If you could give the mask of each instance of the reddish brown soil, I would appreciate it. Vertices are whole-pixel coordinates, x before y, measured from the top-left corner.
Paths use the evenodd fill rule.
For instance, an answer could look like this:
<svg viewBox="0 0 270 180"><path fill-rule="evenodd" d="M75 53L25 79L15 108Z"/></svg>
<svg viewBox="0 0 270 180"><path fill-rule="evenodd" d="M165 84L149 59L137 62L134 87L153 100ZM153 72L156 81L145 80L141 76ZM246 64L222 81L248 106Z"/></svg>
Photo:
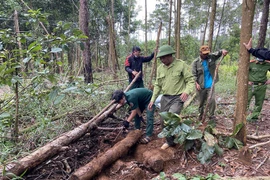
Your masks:
<svg viewBox="0 0 270 180"><path fill-rule="evenodd" d="M234 149L224 149L224 154L219 158L216 154L210 162L204 165L200 164L196 157L196 152L192 150L188 152L184 152L180 146L172 147L165 150L160 150L160 148L165 141L156 136L161 130L157 115L155 126L155 134L151 142L146 145L141 144L137 144L134 148L130 150L129 154L121 159L111 166L103 170L95 179L116 179L120 180L125 179L137 179L146 180L151 179L159 175L144 164L144 160L142 154L147 151L163 151L163 153L171 154L171 158L165 162L163 171L169 179L174 179L170 176L175 173L182 173L189 177L197 175L205 176L210 173L216 174L227 179L238 176L253 178L257 176L268 176L270 180L270 162L269 158L270 152L270 144L252 149L252 161L250 166L240 161L238 157L239 151ZM26 174L24 178L28 180L41 179L53 179L58 180L63 179L68 179L73 172L90 161L100 153L105 151L114 145L117 142L126 136L118 130L111 131L105 130L96 130L91 132L69 146L68 150L48 160ZM217 130L226 134L231 133L233 121L233 112L235 105L235 98L227 99L221 98L218 102L217 115ZM262 135L270 134L270 99L268 98L264 103L262 114L262 118L256 123L249 123L247 126L247 131L249 135L253 134ZM121 127L121 121L109 118L102 123L99 127ZM258 140L254 140L248 139L248 145L256 144L262 142L268 141L269 138ZM124 112L117 112L116 115L121 117ZM72 121L74 118L70 118Z"/></svg>

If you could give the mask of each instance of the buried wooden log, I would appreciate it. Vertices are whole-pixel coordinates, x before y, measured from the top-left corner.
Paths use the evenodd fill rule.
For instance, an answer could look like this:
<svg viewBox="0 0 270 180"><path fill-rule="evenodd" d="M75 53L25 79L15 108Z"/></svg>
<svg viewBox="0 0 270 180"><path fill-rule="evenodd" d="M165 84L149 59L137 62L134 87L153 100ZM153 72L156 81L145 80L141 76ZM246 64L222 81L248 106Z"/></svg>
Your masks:
<svg viewBox="0 0 270 180"><path fill-rule="evenodd" d="M117 104L115 104L115 100L112 100L107 106L94 117L89 121L79 126L72 130L61 135L61 136L54 140L41 147L27 156L23 158L18 160L18 161L7 164L5 168L0 170L0 180L3 173L3 178L9 178L8 174L9 175L11 174L14 176L19 176L23 173L27 171L32 169L46 160L51 157L55 155L63 148L81 137L91 130L96 128L99 123L110 114L111 114L115 111ZM137 79L139 76L141 72L139 72L130 84L126 89L125 91L127 91Z"/></svg>
<svg viewBox="0 0 270 180"><path fill-rule="evenodd" d="M142 153L143 150L143 164L147 167L151 168L153 170L158 173L162 171L164 167L165 162L169 160L174 156L176 152L175 149L167 149L166 151L162 149L158 148L153 149L146 151L144 150L146 149L141 149L137 148L138 150L139 151L135 153L138 155Z"/></svg>
<svg viewBox="0 0 270 180"><path fill-rule="evenodd" d="M129 133L126 138L116 144L110 149L100 156L99 156L84 166L80 168L70 176L69 180L85 180L93 178L95 176L103 170L103 169L117 160L121 157L127 154L130 148L138 141L142 134L142 130L134 130Z"/></svg>
<svg viewBox="0 0 270 180"><path fill-rule="evenodd" d="M160 155L158 154L153 155L150 151L149 153L151 153L146 156L147 157L145 161L144 160L144 164L148 165L152 169L156 172L158 173L162 171L164 167L164 161Z"/></svg>

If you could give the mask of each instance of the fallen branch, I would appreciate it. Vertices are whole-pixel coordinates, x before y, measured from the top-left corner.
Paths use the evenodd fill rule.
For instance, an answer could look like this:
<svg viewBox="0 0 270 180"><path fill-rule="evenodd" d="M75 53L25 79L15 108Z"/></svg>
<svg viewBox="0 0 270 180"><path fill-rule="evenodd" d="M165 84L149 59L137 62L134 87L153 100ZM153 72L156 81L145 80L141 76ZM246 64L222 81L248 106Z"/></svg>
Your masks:
<svg viewBox="0 0 270 180"><path fill-rule="evenodd" d="M269 157L269 153L267 153L264 159L256 168L257 171L266 161L267 161Z"/></svg>
<svg viewBox="0 0 270 180"><path fill-rule="evenodd" d="M190 99L187 99L189 100L184 103L184 108L188 107L194 99L196 97L196 93L194 93Z"/></svg>
<svg viewBox="0 0 270 180"><path fill-rule="evenodd" d="M130 148L137 143L142 134L141 130L134 130L129 133L126 138L116 144L110 149L103 154L104 155L99 156L84 166L80 168L71 175L70 180L86 180L91 179L109 165L116 161L117 160L121 157L127 154Z"/></svg>
<svg viewBox="0 0 270 180"><path fill-rule="evenodd" d="M251 146L249 146L249 150L250 149L261 146L265 145L270 143L270 139L269 141L256 144L255 144Z"/></svg>
<svg viewBox="0 0 270 180"><path fill-rule="evenodd" d="M269 134L267 135L256 136L252 135L247 135L247 138L258 140L266 138L269 138L270 136Z"/></svg>
<svg viewBox="0 0 270 180"><path fill-rule="evenodd" d="M111 128L105 127L97 127L98 130L105 130L112 131L117 130L121 130L124 128L122 127Z"/></svg>

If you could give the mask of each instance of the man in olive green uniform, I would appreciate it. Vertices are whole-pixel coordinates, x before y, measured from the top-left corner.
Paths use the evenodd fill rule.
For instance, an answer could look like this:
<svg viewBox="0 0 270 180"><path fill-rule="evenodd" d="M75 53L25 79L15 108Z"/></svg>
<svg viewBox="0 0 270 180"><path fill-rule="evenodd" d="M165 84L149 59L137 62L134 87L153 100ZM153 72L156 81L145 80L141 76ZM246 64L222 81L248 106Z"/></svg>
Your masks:
<svg viewBox="0 0 270 180"><path fill-rule="evenodd" d="M260 114L263 104L267 87L267 84L270 84L270 80L267 80L267 72L270 71L270 62L269 60L261 61L261 62L256 59L257 60L252 60L250 61L249 70L249 80L248 85L249 83L248 90L248 107L250 104L250 102L253 96L255 97L255 104L254 108L252 112L248 117L247 120L251 122L256 122Z"/></svg>
<svg viewBox="0 0 270 180"><path fill-rule="evenodd" d="M140 129L141 125L141 121L145 122L142 116L143 111L146 109L147 119L146 135L145 138L141 139L141 143L145 144L149 142L153 133L154 119L155 106L154 104L151 108L147 108L152 96L152 91L145 88L136 88L124 93L122 90L117 90L113 93L112 97L115 101L121 105L124 105L126 102L130 107L131 113L127 119L123 123L124 127L127 129L129 128L129 124L133 119L135 116L135 127L136 129Z"/></svg>
<svg viewBox="0 0 270 180"><path fill-rule="evenodd" d="M194 84L193 77L191 73L190 68L185 62L179 59L177 59L172 55L176 53L175 52L172 47L168 45L163 45L165 46L161 46L157 55L157 58L160 58L162 64L158 67L156 81L155 80L153 95L149 104L148 108L151 108L153 106L156 99L161 92L163 93L160 104L161 104L161 109L160 107L161 112L170 112L180 114L184 103L187 99L189 95L194 89ZM167 143L163 144L162 149L165 149L169 147L174 145L174 137L166 137Z"/></svg>
<svg viewBox="0 0 270 180"><path fill-rule="evenodd" d="M226 56L228 52L225 50L221 50L214 53L210 53L210 49L208 45L204 45L200 47L200 56L192 62L192 73L194 77L195 85L199 98L199 120L201 120L204 112L204 107L207 101L208 97L210 93L211 87L213 83L216 66L216 62L222 55ZM214 113L215 113L216 104L214 90L213 88L213 93L210 99L209 105L209 109L210 119L215 119ZM215 83L219 81L218 74L216 78Z"/></svg>

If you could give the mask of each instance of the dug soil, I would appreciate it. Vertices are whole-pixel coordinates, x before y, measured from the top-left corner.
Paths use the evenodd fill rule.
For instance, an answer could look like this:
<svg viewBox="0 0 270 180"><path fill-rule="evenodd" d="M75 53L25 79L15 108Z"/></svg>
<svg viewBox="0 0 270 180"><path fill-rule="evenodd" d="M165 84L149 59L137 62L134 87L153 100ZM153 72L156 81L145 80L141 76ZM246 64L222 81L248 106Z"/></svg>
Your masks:
<svg viewBox="0 0 270 180"><path fill-rule="evenodd" d="M185 152L181 146L170 147L164 150L160 148L166 139L158 138L158 133L162 132L157 110L154 129L154 135L148 144L142 144L138 143L134 147L130 149L129 153L118 160L113 164L108 166L92 179L104 180L109 179L116 180L133 179L148 180L156 177L160 177L160 172L155 171L145 163L145 151L154 154L159 153L165 155L164 162L162 170L168 179L173 179L172 175L179 172L187 177L201 176L206 177L209 173L216 174L225 179L230 179L240 177L237 179L270 179L270 162L269 158L270 152L270 144L251 149L251 164L246 163L239 159L239 151L235 149L229 149L223 148L224 152L222 156L215 155L207 164L201 164L196 157L198 153L195 149ZM120 110L114 114L119 118L109 118L102 122L98 127L104 127L92 131L70 145L66 151L53 157L25 174L23 178L29 180L47 179L54 180L66 180L80 167L85 165L100 154L106 151L119 141L127 136L123 131L116 127L121 127L121 122L120 118L123 119L125 114L125 109ZM217 105L216 128L219 133L226 134L231 134L233 125L233 115L235 107L235 97L229 98L216 97L218 101ZM256 123L247 123L247 135L270 135L270 103L269 92L267 92L267 99L265 100L262 112L262 116ZM87 121L81 114L73 114L69 116L69 121L73 121L75 125ZM269 141L270 137L257 140L247 138L247 145L257 144L263 142ZM193 120L197 120L196 111L188 117ZM143 125L142 131L144 132L145 128Z"/></svg>

